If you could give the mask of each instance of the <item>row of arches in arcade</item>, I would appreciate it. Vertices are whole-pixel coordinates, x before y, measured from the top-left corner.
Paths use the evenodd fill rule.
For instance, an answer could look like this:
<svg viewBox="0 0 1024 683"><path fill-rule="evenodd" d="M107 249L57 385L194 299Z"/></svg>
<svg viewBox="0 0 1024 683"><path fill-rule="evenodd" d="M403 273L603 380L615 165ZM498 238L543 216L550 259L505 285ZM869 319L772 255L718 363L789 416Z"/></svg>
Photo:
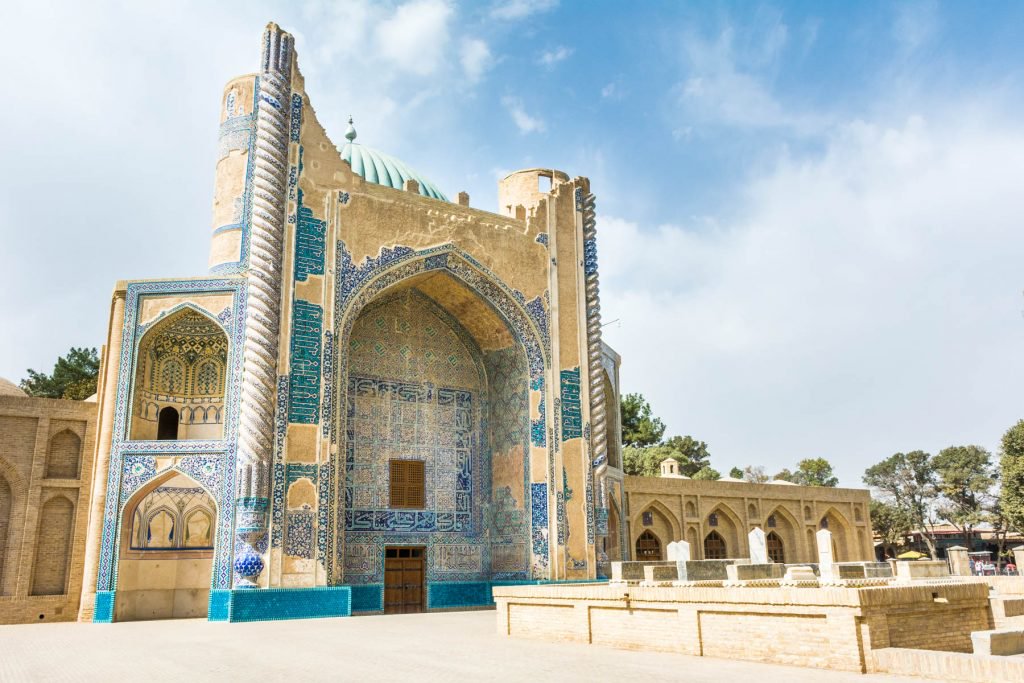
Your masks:
<svg viewBox="0 0 1024 683"><path fill-rule="evenodd" d="M634 530L634 557L638 560L664 560L667 544L674 540L686 540L690 546L691 557L695 559L716 559L739 558L748 556L747 532L755 526L760 526L766 534L768 556L772 562L817 562L817 550L816 530L827 529L832 533L833 556L837 562L862 560L863 550L866 542L864 530L853 526L836 508L830 508L814 522L800 524L786 508L779 506L758 524L743 524L735 513L725 505L718 505L698 524L688 522L684 531L671 513L657 502L649 505L636 519Z"/></svg>

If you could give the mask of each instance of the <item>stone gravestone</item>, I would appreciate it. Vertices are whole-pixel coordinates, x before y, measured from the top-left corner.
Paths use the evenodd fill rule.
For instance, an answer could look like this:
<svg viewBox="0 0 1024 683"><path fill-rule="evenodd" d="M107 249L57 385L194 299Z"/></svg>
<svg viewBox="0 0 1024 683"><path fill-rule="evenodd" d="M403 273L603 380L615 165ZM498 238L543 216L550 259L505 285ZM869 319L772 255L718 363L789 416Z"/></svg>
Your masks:
<svg viewBox="0 0 1024 683"><path fill-rule="evenodd" d="M667 547L667 554L668 560L675 562L677 567L677 579L681 581L687 581L686 563L690 561L690 544L683 540L670 543Z"/></svg>
<svg viewBox="0 0 1024 683"><path fill-rule="evenodd" d="M821 529L816 534L816 540L820 578L824 582L833 580L833 565L834 561L832 545L832 533L827 529Z"/></svg>
<svg viewBox="0 0 1024 683"><path fill-rule="evenodd" d="M763 530L759 527L755 527L748 535L751 564L755 565L771 563L771 561L768 557L766 542L766 536Z"/></svg>
<svg viewBox="0 0 1024 683"><path fill-rule="evenodd" d="M957 576L970 576L972 573L970 565L970 560L967 548L962 546L954 546L947 549L947 557L949 564L951 574Z"/></svg>

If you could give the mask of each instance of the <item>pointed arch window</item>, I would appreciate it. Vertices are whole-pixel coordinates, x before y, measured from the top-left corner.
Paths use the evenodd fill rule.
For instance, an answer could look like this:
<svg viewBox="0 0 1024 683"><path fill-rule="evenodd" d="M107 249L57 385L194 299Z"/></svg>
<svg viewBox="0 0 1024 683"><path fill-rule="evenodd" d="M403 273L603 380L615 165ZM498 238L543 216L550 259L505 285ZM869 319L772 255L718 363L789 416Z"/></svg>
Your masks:
<svg viewBox="0 0 1024 683"><path fill-rule="evenodd" d="M636 559L639 561L657 561L661 559L661 547L659 539L650 530L645 530L636 541Z"/></svg>
<svg viewBox="0 0 1024 683"><path fill-rule="evenodd" d="M712 531L705 537L704 544L704 559L712 560L717 559L727 559L727 547L724 538L716 531Z"/></svg>

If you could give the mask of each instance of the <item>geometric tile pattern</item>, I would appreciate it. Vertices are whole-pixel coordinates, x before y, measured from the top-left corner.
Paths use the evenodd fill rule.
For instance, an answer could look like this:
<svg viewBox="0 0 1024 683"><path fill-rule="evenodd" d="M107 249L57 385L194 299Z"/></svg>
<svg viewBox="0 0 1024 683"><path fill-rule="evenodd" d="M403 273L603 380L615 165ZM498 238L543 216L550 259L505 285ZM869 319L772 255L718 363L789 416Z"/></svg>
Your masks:
<svg viewBox="0 0 1024 683"><path fill-rule="evenodd" d="M293 304L293 324L291 340L290 390L288 420L292 423L315 424L319 418L320 406L321 354L323 311L321 306L296 299Z"/></svg>
<svg viewBox="0 0 1024 683"><path fill-rule="evenodd" d="M569 439L582 437L582 418L580 400L580 370L578 366L570 370L561 370L562 441L568 441Z"/></svg>

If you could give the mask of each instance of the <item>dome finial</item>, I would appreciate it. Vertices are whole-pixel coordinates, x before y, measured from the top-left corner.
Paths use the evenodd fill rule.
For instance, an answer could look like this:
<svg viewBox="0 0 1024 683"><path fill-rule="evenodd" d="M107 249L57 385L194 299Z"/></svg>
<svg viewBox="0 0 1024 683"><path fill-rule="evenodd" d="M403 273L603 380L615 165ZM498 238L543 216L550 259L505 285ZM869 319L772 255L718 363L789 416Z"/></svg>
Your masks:
<svg viewBox="0 0 1024 683"><path fill-rule="evenodd" d="M356 130L353 125L353 119L350 114L348 121L348 125L349 124L344 136L351 144L356 139L357 135Z"/></svg>

